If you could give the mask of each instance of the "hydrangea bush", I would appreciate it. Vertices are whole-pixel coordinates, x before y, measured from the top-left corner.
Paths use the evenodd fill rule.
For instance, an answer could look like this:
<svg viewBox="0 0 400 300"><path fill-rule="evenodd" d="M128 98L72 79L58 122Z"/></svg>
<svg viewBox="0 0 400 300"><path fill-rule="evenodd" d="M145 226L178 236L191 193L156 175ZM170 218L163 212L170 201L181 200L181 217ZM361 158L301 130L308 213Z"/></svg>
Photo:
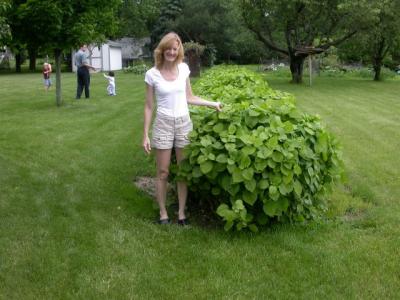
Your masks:
<svg viewBox="0 0 400 300"><path fill-rule="evenodd" d="M258 226L268 224L271 220L295 222L314 219L327 209L325 201L321 196L334 181L340 177L342 169L339 147L334 137L321 125L319 117L301 113L297 109L292 95L271 89L261 75L240 67L219 66L208 71L194 86L195 93L203 97L223 102L224 108L220 113L202 108L197 108L191 111L194 129L190 136L191 142L185 149L186 158L179 168L178 177L187 181L191 194L198 201L203 201L216 208L216 212L225 222L225 230L248 228L253 231L258 231Z"/></svg>

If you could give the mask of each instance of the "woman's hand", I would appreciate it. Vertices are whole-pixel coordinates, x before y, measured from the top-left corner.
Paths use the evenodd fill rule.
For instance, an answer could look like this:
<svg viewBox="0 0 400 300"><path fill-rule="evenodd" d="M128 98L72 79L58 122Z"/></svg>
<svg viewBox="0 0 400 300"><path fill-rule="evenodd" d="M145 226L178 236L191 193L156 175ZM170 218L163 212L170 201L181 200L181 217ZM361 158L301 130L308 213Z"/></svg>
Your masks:
<svg viewBox="0 0 400 300"><path fill-rule="evenodd" d="M222 111L222 104L219 102L214 102L214 106L215 110L219 112Z"/></svg>
<svg viewBox="0 0 400 300"><path fill-rule="evenodd" d="M148 136L146 136L145 138L144 136L143 143L143 147L146 154L150 154L151 150L151 145L150 140Z"/></svg>

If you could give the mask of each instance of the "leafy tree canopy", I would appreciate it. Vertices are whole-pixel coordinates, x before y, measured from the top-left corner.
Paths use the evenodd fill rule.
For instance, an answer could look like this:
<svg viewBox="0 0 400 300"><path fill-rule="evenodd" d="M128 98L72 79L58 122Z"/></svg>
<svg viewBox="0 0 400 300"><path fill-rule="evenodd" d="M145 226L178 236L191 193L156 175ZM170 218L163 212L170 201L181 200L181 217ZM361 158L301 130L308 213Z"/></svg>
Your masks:
<svg viewBox="0 0 400 300"><path fill-rule="evenodd" d="M292 82L300 83L302 79L303 61L308 54L305 48L315 47L321 51L325 51L331 46L339 44L355 35L358 30L366 23L370 15L371 5L367 0L354 1L346 0L283 0L279 1L269 0L241 0L240 5L243 17L248 28L255 33L259 40L263 42L267 47L288 56L290 60L292 75Z"/></svg>
<svg viewBox="0 0 400 300"><path fill-rule="evenodd" d="M120 23L120 27L118 31L117 35L121 37L125 36L138 37L142 37L149 36L158 19L160 12L161 7L165 0L144 0L140 1L130 0L123 0L122 4L119 9L118 14Z"/></svg>
<svg viewBox="0 0 400 300"><path fill-rule="evenodd" d="M4 1L0 2L0 45L1 47L5 39L9 37L10 33L9 24L8 26L6 15L7 9L11 6L9 2L7 1Z"/></svg>

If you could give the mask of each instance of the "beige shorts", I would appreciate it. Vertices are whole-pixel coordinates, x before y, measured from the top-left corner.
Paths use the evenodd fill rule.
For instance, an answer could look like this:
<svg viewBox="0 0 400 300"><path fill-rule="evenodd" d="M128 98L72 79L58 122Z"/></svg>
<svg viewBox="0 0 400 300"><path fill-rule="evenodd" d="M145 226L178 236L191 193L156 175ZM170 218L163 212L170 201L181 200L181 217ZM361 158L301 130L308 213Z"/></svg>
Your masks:
<svg viewBox="0 0 400 300"><path fill-rule="evenodd" d="M152 147L158 149L162 149L183 148L189 144L189 133L192 131L193 127L189 114L181 117L173 117L158 113L156 116L153 126L152 137Z"/></svg>

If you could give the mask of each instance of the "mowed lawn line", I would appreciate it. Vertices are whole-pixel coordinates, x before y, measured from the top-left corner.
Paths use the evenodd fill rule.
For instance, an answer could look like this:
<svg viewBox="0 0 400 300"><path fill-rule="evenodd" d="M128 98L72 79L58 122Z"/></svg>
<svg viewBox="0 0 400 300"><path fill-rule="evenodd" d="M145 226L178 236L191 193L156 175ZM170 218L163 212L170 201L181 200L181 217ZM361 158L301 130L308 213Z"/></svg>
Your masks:
<svg viewBox="0 0 400 300"><path fill-rule="evenodd" d="M161 228L151 223L153 213L148 197L132 186L132 178L137 175L154 173L154 167L144 157L140 148L144 90L142 77L125 74L117 74L117 98L101 96L105 89L99 77L92 76L93 95L99 98L76 104L72 101L75 79L72 75L64 80L70 91L64 88L65 108L53 108L53 99L34 98L40 108L47 107L47 113L36 113L33 104L32 115L39 119L30 121L49 130L58 124L55 130L42 137L39 130L31 130L28 122L13 133L33 136L28 145L20 145L18 140L11 140L5 155L1 154L0 164L7 166L8 173L1 177L2 183L7 183L6 193L2 193L1 204L0 251L1 262L0 267L0 294L4 296L73 298L77 297L154 298L175 299L177 294L186 299L269 297L293 298L320 297L364 297L393 296L398 281L395 256L399 242L392 237L399 233L391 226L381 227L355 227L351 224L331 223L307 226L280 226L257 235L225 233L221 230L208 230L195 226L186 231L176 227ZM40 146L41 157L28 153ZM47 142L56 136L61 136L58 144ZM24 117L8 118L20 121L29 117L29 112ZM0 137L12 129L2 127ZM21 156L27 164L19 162ZM17 115L19 110L17 105L14 110ZM1 153L4 145L1 138Z"/></svg>

